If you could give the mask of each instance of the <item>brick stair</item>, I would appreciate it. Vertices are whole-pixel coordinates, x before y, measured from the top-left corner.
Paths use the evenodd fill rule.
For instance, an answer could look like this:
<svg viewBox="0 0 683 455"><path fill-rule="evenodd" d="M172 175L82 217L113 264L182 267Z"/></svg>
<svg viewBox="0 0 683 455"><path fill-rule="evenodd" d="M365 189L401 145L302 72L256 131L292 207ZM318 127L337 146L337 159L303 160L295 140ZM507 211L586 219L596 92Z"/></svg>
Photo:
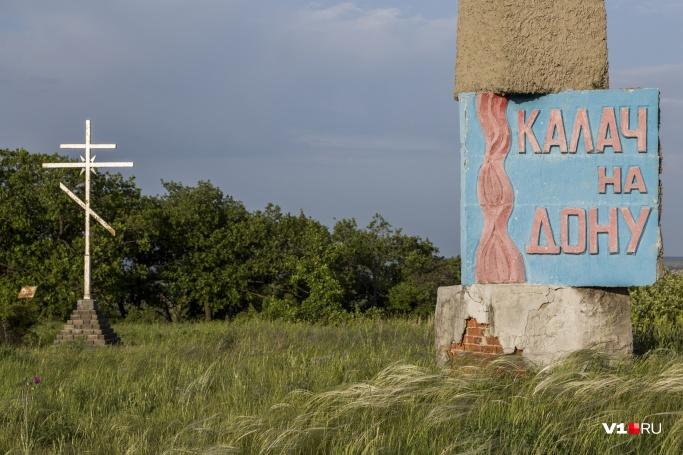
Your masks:
<svg viewBox="0 0 683 455"><path fill-rule="evenodd" d="M60 344L66 342L77 340L84 340L87 344L95 346L102 346L120 343L120 339L110 326L108 320L99 310L96 304L93 300L79 300L77 307L72 313L70 318L55 339L55 344Z"/></svg>

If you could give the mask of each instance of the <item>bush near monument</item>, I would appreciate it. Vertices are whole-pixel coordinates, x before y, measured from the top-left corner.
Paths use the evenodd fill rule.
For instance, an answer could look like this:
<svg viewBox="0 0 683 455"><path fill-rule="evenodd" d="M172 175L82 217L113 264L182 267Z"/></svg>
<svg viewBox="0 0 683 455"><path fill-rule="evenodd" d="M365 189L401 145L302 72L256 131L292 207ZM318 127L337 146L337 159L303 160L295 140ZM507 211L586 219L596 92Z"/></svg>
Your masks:
<svg viewBox="0 0 683 455"><path fill-rule="evenodd" d="M683 277L680 273L667 272L654 285L631 289L632 318L634 337L634 350L638 353L643 353L655 346L683 350Z"/></svg>

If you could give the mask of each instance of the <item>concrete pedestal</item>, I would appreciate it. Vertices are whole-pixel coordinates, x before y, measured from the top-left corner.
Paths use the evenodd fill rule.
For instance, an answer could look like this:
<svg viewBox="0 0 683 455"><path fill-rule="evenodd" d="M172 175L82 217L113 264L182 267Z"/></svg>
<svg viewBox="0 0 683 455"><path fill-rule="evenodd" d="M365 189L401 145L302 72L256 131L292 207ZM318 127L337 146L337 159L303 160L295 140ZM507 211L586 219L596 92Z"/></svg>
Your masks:
<svg viewBox="0 0 683 455"><path fill-rule="evenodd" d="M520 1L498 0L460 0L459 4L455 91L458 95L464 92L493 92L499 94L546 94L570 89L579 90L608 89L608 71L606 13L604 0L528 0Z"/></svg>
<svg viewBox="0 0 683 455"><path fill-rule="evenodd" d="M76 340L84 340L86 344L97 346L102 346L112 344L116 344L120 342L119 338L110 326L106 317L100 312L95 300L89 299L78 300L77 307L55 340L55 344Z"/></svg>
<svg viewBox="0 0 683 455"><path fill-rule="evenodd" d="M467 286L440 287L438 291L435 321L437 361L443 365L453 356L461 352L470 352L488 355L519 354L539 365L546 365L572 352L584 349L595 349L615 358L624 358L631 355L633 345L630 315L630 299L626 290L533 285L476 284Z"/></svg>

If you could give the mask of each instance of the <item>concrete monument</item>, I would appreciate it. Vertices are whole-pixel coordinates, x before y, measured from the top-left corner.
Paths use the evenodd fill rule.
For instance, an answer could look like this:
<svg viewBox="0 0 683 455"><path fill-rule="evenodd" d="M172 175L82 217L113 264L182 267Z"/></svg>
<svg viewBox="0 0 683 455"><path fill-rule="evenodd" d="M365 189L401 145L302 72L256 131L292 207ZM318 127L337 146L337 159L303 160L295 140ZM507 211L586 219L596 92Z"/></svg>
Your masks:
<svg viewBox="0 0 683 455"><path fill-rule="evenodd" d="M460 100L461 168L461 227L462 285L439 288L435 321L437 358L442 363L462 351L494 355L519 353L535 363L546 364L580 349L595 348L615 357L629 356L632 351L630 300L625 287L650 284L656 281L661 253L660 218L659 92L655 90L588 90L608 88L605 11L603 0L534 0L523 2L461 0L458 22L458 54L456 64L456 95Z"/></svg>
<svg viewBox="0 0 683 455"><path fill-rule="evenodd" d="M655 89L570 91L538 97L500 96L489 93L460 93L460 120L462 169L461 192L461 224L462 283L517 283L617 287L652 284L656 279L661 242L659 232L659 92Z"/></svg>

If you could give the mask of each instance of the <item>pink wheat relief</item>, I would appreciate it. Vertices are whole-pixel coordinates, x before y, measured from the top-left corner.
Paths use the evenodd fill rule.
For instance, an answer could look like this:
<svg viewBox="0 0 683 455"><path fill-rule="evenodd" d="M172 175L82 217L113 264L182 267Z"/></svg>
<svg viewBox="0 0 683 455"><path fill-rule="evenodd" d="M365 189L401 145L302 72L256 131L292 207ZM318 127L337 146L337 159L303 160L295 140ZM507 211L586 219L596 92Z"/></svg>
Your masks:
<svg viewBox="0 0 683 455"><path fill-rule="evenodd" d="M486 146L484 160L479 174L477 187L479 203L483 214L484 224L476 254L476 281L480 283L525 283L525 271L522 256L507 231L508 221L513 209L514 199L513 189L504 167L504 162L510 148L511 136L506 116L507 98L491 93L483 93L477 96L477 115L485 137Z"/></svg>

